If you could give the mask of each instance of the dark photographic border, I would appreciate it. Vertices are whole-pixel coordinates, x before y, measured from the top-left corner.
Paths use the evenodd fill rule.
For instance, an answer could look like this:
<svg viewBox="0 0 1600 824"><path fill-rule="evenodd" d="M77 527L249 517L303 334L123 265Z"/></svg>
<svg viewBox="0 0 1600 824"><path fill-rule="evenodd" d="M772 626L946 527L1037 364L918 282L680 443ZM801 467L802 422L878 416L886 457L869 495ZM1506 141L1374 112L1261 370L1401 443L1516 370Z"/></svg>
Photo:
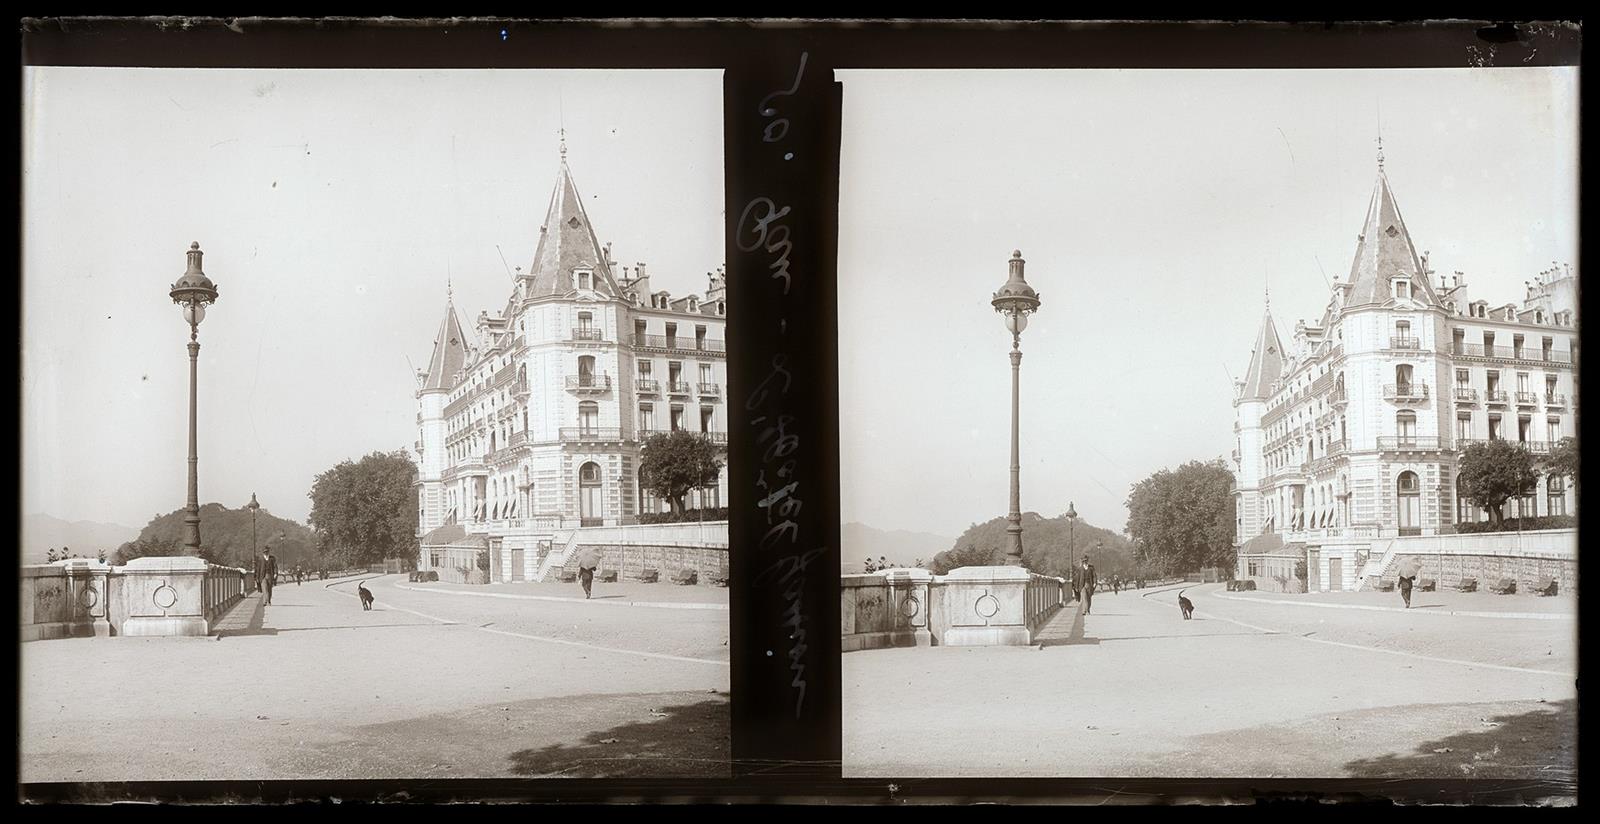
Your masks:
<svg viewBox="0 0 1600 824"><path fill-rule="evenodd" d="M1571 23L1149 23L717 21L293 20L189 18L23 20L22 62L28 65L334 68L699 68L724 70L724 126L729 353L730 446L730 632L733 777L727 780L596 780L580 779L66 783L20 785L20 797L32 802L187 801L359 801L843 803L1225 803L1518 804L1576 797L1576 786L1567 782L1193 779L841 779L837 363L837 236L842 85L832 79L835 68L1389 68L1578 65L1582 30Z"/></svg>

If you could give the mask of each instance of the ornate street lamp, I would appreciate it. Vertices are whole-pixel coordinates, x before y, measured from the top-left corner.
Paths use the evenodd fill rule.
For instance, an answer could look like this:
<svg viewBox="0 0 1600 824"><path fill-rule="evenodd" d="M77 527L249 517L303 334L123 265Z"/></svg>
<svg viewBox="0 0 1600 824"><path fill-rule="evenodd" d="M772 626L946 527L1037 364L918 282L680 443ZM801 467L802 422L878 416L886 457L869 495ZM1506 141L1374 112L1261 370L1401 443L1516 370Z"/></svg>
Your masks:
<svg viewBox="0 0 1600 824"><path fill-rule="evenodd" d="M1013 348L1010 354L1012 373L1010 498L1007 533L1007 564L1020 567L1023 555L1020 504L1020 456L1018 430L1019 424L1019 377L1021 357L1019 336L1026 327L1029 315L1036 311L1041 303L1039 295L1026 282L1024 276L1024 261L1018 249L1009 262L1009 279L994 295L991 302L996 311L1002 315L1006 329L1013 334Z"/></svg>
<svg viewBox="0 0 1600 824"><path fill-rule="evenodd" d="M258 555L256 535L256 519L257 513L260 507L255 494L256 493L252 493L252 499L246 507L252 512L252 552L251 557L253 563Z"/></svg>
<svg viewBox="0 0 1600 824"><path fill-rule="evenodd" d="M173 284L169 293L174 303L180 305L183 318L191 326L191 337L188 346L190 361L189 421L188 440L188 492L183 543L189 555L200 556L200 523L197 484L197 363L200 346L197 339L198 327L205 315L205 307L217 299L218 291L215 285L202 271L201 263L202 255L198 242L193 242L187 253L187 271Z"/></svg>
<svg viewBox="0 0 1600 824"><path fill-rule="evenodd" d="M1075 558L1075 522L1078 516L1075 510L1073 503L1069 501L1069 508L1065 516L1069 519L1069 573L1074 576L1076 575Z"/></svg>

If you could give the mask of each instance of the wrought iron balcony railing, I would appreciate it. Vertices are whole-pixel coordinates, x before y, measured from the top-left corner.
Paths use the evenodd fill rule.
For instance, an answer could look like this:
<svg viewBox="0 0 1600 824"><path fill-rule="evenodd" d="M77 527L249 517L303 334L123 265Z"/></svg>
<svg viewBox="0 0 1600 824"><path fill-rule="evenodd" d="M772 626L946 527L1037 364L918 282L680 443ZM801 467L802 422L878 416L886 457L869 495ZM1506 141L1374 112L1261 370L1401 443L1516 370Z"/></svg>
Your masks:
<svg viewBox="0 0 1600 824"><path fill-rule="evenodd" d="M1415 350L1420 348L1420 342L1418 338L1412 337L1390 337L1390 349L1398 349Z"/></svg>
<svg viewBox="0 0 1600 824"><path fill-rule="evenodd" d="M685 338L677 336L649 335L636 333L632 337L631 345L637 348L648 348L690 352L721 353L726 352L723 340Z"/></svg>
<svg viewBox="0 0 1600 824"><path fill-rule="evenodd" d="M1497 389L1490 389L1485 391L1485 402L1491 404L1506 404L1508 401L1508 396L1506 391Z"/></svg>
<svg viewBox="0 0 1600 824"><path fill-rule="evenodd" d="M702 382L697 384L699 394L703 396L720 396L720 385L716 383L710 383Z"/></svg>
<svg viewBox="0 0 1600 824"><path fill-rule="evenodd" d="M1567 364L1573 363L1570 351L1548 350L1532 350L1524 347L1484 345L1480 344L1454 343L1451 350L1453 355L1491 359L1529 361L1546 363Z"/></svg>
<svg viewBox="0 0 1600 824"><path fill-rule="evenodd" d="M1524 391L1518 391L1516 394L1516 403L1519 405L1526 405L1530 406L1537 405L1538 397L1536 393Z"/></svg>
<svg viewBox="0 0 1600 824"><path fill-rule="evenodd" d="M1552 393L1545 393L1545 406L1553 408L1564 408L1566 405L1566 397L1564 394Z"/></svg>
<svg viewBox="0 0 1600 824"><path fill-rule="evenodd" d="M571 340L578 341L603 341L602 329L593 327L576 327L571 330L572 335Z"/></svg>
<svg viewBox="0 0 1600 824"><path fill-rule="evenodd" d="M559 430L560 441L569 442L621 441L621 428L615 427L581 427L564 427Z"/></svg>
<svg viewBox="0 0 1600 824"><path fill-rule="evenodd" d="M1478 398L1477 390L1469 387L1456 387L1454 390L1454 397L1457 402L1476 403Z"/></svg>
<svg viewBox="0 0 1600 824"><path fill-rule="evenodd" d="M687 382L679 381L668 381L668 393L674 395L688 395L691 393L690 386Z"/></svg>
<svg viewBox="0 0 1600 824"><path fill-rule="evenodd" d="M1384 386L1384 396L1386 400L1398 402L1417 402L1426 400L1429 396L1427 384L1417 383L1409 384L1388 384Z"/></svg>
<svg viewBox="0 0 1600 824"><path fill-rule="evenodd" d="M566 379L566 388L571 391L586 392L603 392L611 390L611 379L609 375L569 375Z"/></svg>
<svg viewBox="0 0 1600 824"><path fill-rule="evenodd" d="M1432 436L1386 436L1377 438L1377 445L1380 450L1389 451L1422 451L1443 450L1451 448L1448 439Z"/></svg>
<svg viewBox="0 0 1600 824"><path fill-rule="evenodd" d="M655 394L659 393L660 386L658 381L648 378L637 378L635 382L635 388L638 393L643 394Z"/></svg>

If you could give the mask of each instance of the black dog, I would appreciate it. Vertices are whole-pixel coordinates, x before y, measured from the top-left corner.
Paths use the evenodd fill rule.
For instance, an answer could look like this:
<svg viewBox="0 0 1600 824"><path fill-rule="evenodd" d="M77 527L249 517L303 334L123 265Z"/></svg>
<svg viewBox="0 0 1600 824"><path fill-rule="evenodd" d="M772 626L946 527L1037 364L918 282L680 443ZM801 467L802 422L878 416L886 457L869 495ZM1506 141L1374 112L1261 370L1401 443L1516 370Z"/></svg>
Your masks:
<svg viewBox="0 0 1600 824"><path fill-rule="evenodd" d="M1191 620L1194 609L1192 602L1183 595L1181 590L1178 596L1178 601L1184 620Z"/></svg>
<svg viewBox="0 0 1600 824"><path fill-rule="evenodd" d="M371 610L375 599L371 591L366 588L362 583L358 582L358 594L363 606L363 610Z"/></svg>

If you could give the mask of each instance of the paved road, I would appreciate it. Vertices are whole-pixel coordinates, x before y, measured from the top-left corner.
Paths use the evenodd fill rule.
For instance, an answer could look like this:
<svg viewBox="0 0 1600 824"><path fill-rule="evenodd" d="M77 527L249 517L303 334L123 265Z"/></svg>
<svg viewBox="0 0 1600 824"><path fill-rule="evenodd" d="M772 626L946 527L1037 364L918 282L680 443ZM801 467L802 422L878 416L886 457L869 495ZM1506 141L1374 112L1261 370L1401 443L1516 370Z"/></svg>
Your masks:
<svg viewBox="0 0 1600 824"><path fill-rule="evenodd" d="M727 612L500 599L401 590L406 576L382 576L368 581L378 600L371 612L360 609L353 581L279 585L271 607L248 602L229 630L215 639L123 638L46 641L22 644L21 781L79 781L323 778L727 775L728 720Z"/></svg>
<svg viewBox="0 0 1600 824"><path fill-rule="evenodd" d="M1081 616L1075 603L1042 632L1042 647L896 649L848 653L843 662L845 776L933 776L1498 777L1576 779L1576 622L1475 617L1317 608L1223 599L1218 584L1186 587L1198 610L1194 621L1182 621L1176 602L1177 588L1096 595L1094 615Z"/></svg>

